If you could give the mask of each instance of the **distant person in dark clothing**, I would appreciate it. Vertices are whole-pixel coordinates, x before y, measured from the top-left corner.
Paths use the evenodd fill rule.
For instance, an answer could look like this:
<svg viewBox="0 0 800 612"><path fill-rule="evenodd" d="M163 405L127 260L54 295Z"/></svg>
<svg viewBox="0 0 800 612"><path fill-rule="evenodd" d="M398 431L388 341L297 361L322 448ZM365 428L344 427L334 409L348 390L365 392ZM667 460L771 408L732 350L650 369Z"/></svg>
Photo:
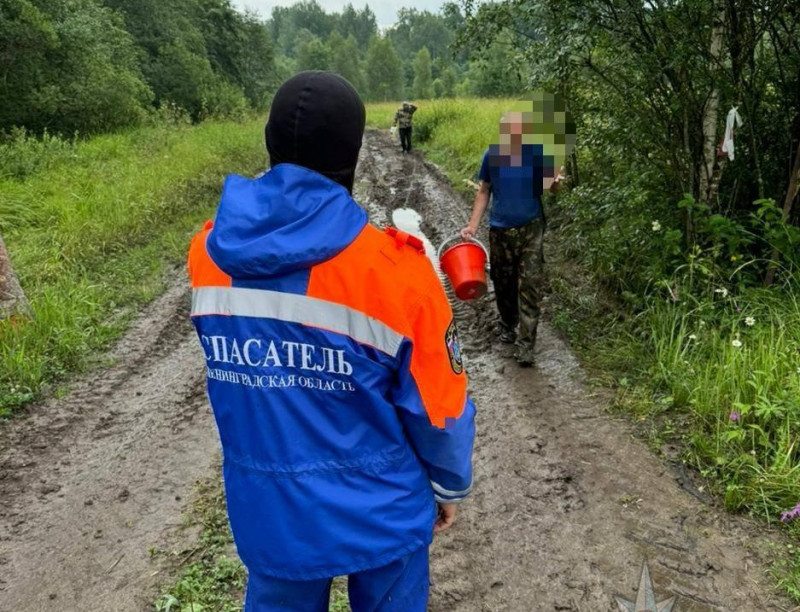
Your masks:
<svg viewBox="0 0 800 612"><path fill-rule="evenodd" d="M417 107L409 102L403 102L401 106L397 111L394 118L393 125L398 126L399 130L402 149L404 153L410 152L412 148L411 142L412 130L412 117Z"/></svg>

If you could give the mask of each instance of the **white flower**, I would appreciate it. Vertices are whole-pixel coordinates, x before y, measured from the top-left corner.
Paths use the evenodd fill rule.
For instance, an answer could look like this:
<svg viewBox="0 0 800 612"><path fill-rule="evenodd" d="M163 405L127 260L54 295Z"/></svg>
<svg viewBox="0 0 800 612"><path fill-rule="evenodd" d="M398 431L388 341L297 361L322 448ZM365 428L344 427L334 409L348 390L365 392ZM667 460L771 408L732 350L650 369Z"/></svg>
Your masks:
<svg viewBox="0 0 800 612"><path fill-rule="evenodd" d="M750 316L749 316L745 318L744 323L749 327L751 327L755 325L756 321L754 317Z"/></svg>
<svg viewBox="0 0 800 612"><path fill-rule="evenodd" d="M696 334L690 334L688 337L688 338L690 341L694 341L698 339L697 338Z"/></svg>
<svg viewBox="0 0 800 612"><path fill-rule="evenodd" d="M652 224L652 231L657 232L659 232L661 229L661 225L659 221L653 221Z"/></svg>
<svg viewBox="0 0 800 612"><path fill-rule="evenodd" d="M726 298L728 295L728 290L725 288L719 288L714 290L714 293L717 294L721 295L722 298Z"/></svg>
<svg viewBox="0 0 800 612"><path fill-rule="evenodd" d="M732 344L733 347L737 348L741 348L743 344L742 343L739 339L734 339L731 344Z"/></svg>

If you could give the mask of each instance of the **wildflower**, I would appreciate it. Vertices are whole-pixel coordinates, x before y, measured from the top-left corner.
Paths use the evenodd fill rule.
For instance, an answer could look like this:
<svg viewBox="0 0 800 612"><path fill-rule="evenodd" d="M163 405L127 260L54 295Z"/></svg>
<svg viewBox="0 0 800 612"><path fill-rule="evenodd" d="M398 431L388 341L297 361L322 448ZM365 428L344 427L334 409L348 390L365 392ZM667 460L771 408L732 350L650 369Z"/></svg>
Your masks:
<svg viewBox="0 0 800 612"><path fill-rule="evenodd" d="M800 503L798 503L793 509L782 513L780 520L785 523L796 518L800 517Z"/></svg>
<svg viewBox="0 0 800 612"><path fill-rule="evenodd" d="M714 294L719 294L722 298L726 298L728 295L728 290L725 288L718 288L714 290Z"/></svg>
<svg viewBox="0 0 800 612"><path fill-rule="evenodd" d="M737 411L732 411L729 416L730 420L733 422L738 422L740 418L740 413Z"/></svg>
<svg viewBox="0 0 800 612"><path fill-rule="evenodd" d="M756 321L754 317L750 316L749 316L745 318L744 322L746 326L751 327L755 325Z"/></svg>
<svg viewBox="0 0 800 612"><path fill-rule="evenodd" d="M652 231L657 232L659 232L661 229L661 225L659 221L653 221L652 224Z"/></svg>
<svg viewBox="0 0 800 612"><path fill-rule="evenodd" d="M731 343L733 347L737 348L741 348L743 344L742 343L739 339L734 339Z"/></svg>
<svg viewBox="0 0 800 612"><path fill-rule="evenodd" d="M692 341L696 341L697 339L697 338L696 334L693 333L688 336L688 340Z"/></svg>

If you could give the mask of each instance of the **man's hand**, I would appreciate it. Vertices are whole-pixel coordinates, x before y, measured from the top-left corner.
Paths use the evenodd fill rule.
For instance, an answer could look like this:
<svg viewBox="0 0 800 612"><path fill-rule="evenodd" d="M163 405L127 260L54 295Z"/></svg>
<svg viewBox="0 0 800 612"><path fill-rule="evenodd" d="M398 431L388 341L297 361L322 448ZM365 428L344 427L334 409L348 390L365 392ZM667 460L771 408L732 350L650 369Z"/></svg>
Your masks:
<svg viewBox="0 0 800 612"><path fill-rule="evenodd" d="M565 177L563 173L564 171L563 165L560 169L558 174L553 180L549 187L549 191L552 193L557 193L560 188L561 182Z"/></svg>
<svg viewBox="0 0 800 612"><path fill-rule="evenodd" d="M458 505L454 503L448 504L437 503L437 517L434 526L434 533L440 533L450 528L454 521Z"/></svg>
<svg viewBox="0 0 800 612"><path fill-rule="evenodd" d="M472 239L477 233L477 228L469 225L465 227L460 231L461 237L466 240Z"/></svg>

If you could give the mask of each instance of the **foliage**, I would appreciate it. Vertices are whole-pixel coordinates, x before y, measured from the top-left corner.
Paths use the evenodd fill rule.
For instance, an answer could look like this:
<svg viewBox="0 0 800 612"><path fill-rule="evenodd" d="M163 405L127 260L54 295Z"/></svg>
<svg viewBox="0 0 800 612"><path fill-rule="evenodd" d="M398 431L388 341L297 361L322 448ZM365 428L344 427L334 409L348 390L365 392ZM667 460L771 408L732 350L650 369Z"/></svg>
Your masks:
<svg viewBox="0 0 800 612"><path fill-rule="evenodd" d="M366 3L362 9L354 9L350 2L343 9L338 21L338 32L342 37L346 39L352 36L356 43L359 51L363 54L367 50L370 39L377 34L378 30L375 15Z"/></svg>
<svg viewBox="0 0 800 612"><path fill-rule="evenodd" d="M327 14L315 0L303 0L290 6L276 6L272 9L271 18L269 24L273 39L282 53L294 58L296 47L296 40L301 30L306 30L315 37L323 40L328 38L334 29L338 17L334 14Z"/></svg>
<svg viewBox="0 0 800 612"><path fill-rule="evenodd" d="M465 91L469 95L481 97L507 97L519 94L525 90L527 71L524 58L518 53L512 51L514 42L503 32L480 55L469 62L469 67L465 77L466 82Z"/></svg>
<svg viewBox="0 0 800 612"><path fill-rule="evenodd" d="M366 95L366 85L362 69L359 60L359 50L356 40L353 35L349 35L345 40L338 32L334 32L331 36L328 43L331 50L331 56L330 69L339 74L349 81L360 94L364 98Z"/></svg>
<svg viewBox="0 0 800 612"><path fill-rule="evenodd" d="M564 96L577 120L580 148L572 163L580 162L580 184L590 184L594 193L615 191L634 184L645 192L635 199L646 202L655 216L664 216L670 230L682 231L682 249L707 248L710 233L744 231L736 240L744 251L738 254L761 263L760 272L766 277L767 260L775 257L774 247L786 255L794 243L793 231L782 225L788 233L779 246L773 226L762 224L758 235L750 217L768 199L778 203L785 221L793 219L791 202L785 202L790 169L800 141L800 73L786 67L800 65L800 14L784 0L768 0L756 5L750 0L702 0L631 3L624 0L508 0L492 3L464 3L467 19L458 42L472 49L480 62L503 52L496 45L508 41L507 58L524 58L527 70L521 74L531 87L548 89ZM627 199L606 200L603 217L596 216L585 230L612 236L617 226L628 224L631 210ZM718 151L729 108L736 106L745 121L736 134L736 153L734 161ZM493 88L478 87L480 64L472 64L468 76L470 92L486 94ZM697 203L674 212L674 202L690 200ZM486 74L497 77L501 72L493 68ZM640 284L632 289L640 293L647 286ZM621 286L623 278L610 279Z"/></svg>
<svg viewBox="0 0 800 612"><path fill-rule="evenodd" d="M188 237L213 210L225 172L251 172L264 162L260 120L243 124L209 122L197 127L159 125L74 143L50 137L39 142L20 132L16 139L0 147L0 155L12 165L0 165L0 229L33 312L32 318L0 321L0 414L5 415L38 394L47 385L96 364L101 349L119 335L137 306L152 298L162 287L164 264L183 261Z"/></svg>
<svg viewBox="0 0 800 612"><path fill-rule="evenodd" d="M431 57L427 47L423 47L417 54L413 64L414 72L413 97L419 99L429 99L433 97L433 87L431 71Z"/></svg>
<svg viewBox="0 0 800 612"><path fill-rule="evenodd" d="M374 37L370 43L366 59L366 71L368 96L370 100L387 100L400 98L402 94L403 80L401 62L389 38Z"/></svg>
<svg viewBox="0 0 800 612"><path fill-rule="evenodd" d="M139 123L145 116L144 110L152 98L152 93L143 80L132 39L125 30L119 15L99 5L93 0L51 0L47 2L30 0L1 0L0 5L0 71L4 75L0 82L0 130L20 125L39 133L45 129L70 135L77 130L93 132L112 130L121 126Z"/></svg>
<svg viewBox="0 0 800 612"><path fill-rule="evenodd" d="M9 179L22 179L34 173L47 170L77 154L76 153L76 142L52 135L46 131L39 137L34 136L24 128L14 128L4 139L0 140L0 180Z"/></svg>
<svg viewBox="0 0 800 612"><path fill-rule="evenodd" d="M105 4L124 15L126 26L133 36L141 51L143 71L154 92L156 104L173 103L187 110L194 120L212 116L237 116L245 105L262 108L275 86L272 43L266 27L253 16L236 12L228 0L143 0L133 3L122 0L102 0Z"/></svg>
<svg viewBox="0 0 800 612"><path fill-rule="evenodd" d="M298 44L296 55L295 66L298 71L311 70L328 70L330 63L330 49L326 43L312 35Z"/></svg>
<svg viewBox="0 0 800 612"><path fill-rule="evenodd" d="M275 85L272 44L266 27L253 16L236 12L228 0L142 0L136 3L119 0L0 0L0 91L0 131L23 127L37 134L88 135L142 124L154 107L177 105L197 120L213 116L238 117L249 107L264 108Z"/></svg>

